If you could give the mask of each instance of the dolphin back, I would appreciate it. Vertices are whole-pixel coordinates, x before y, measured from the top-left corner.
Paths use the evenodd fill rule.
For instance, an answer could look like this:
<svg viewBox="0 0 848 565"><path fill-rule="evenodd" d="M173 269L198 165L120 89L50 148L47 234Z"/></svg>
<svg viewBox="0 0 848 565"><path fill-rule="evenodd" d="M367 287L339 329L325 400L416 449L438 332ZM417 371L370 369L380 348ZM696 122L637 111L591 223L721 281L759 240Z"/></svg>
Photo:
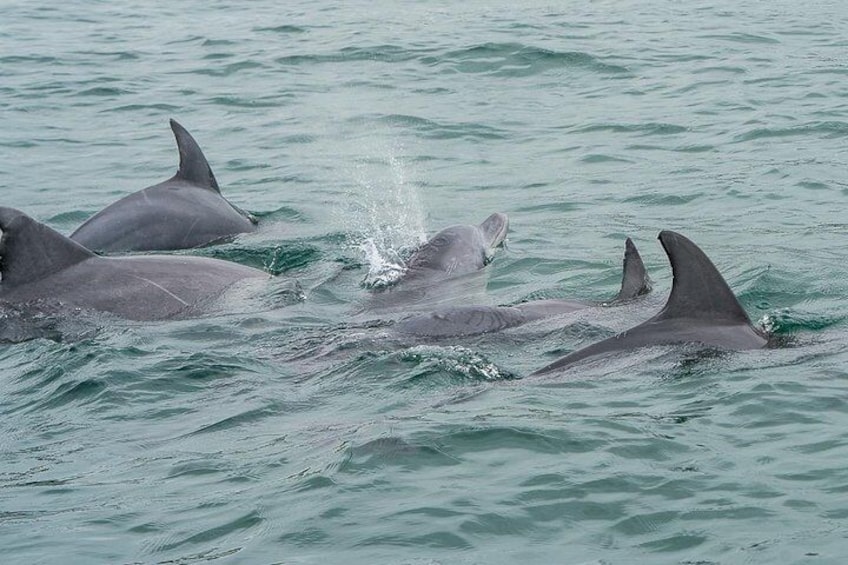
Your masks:
<svg viewBox="0 0 848 565"><path fill-rule="evenodd" d="M0 229L3 233L0 242L0 273L3 287L7 288L33 282L95 256L91 251L45 225L36 221L22 212L12 208L0 207Z"/></svg>
<svg viewBox="0 0 848 565"><path fill-rule="evenodd" d="M659 313L645 322L610 338L606 339L574 352L533 373L539 375L566 368L585 359L618 351L647 346L692 343L727 349L755 349L767 346L768 340L763 332L753 327L745 311L724 279L704 252L688 239L676 232L664 231L659 234L660 241L667 254L673 270L672 290L665 306Z"/></svg>
<svg viewBox="0 0 848 565"><path fill-rule="evenodd" d="M395 327L396 331L421 337L431 337L436 338L469 336L495 332L520 325L526 322L528 318L520 308L505 306L466 306L446 309L402 320Z"/></svg>
<svg viewBox="0 0 848 565"><path fill-rule="evenodd" d="M203 188L207 188L220 194L220 190L216 179L206 158L198 144L188 131L174 119L170 119L170 125L175 137L180 157L179 169L175 177Z"/></svg>

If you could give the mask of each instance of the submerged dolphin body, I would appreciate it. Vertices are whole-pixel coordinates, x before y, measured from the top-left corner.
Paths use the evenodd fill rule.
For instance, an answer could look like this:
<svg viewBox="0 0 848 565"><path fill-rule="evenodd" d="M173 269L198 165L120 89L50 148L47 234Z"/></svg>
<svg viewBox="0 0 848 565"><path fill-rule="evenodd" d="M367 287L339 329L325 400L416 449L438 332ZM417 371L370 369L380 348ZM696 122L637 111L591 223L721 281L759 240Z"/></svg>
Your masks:
<svg viewBox="0 0 848 565"><path fill-rule="evenodd" d="M478 282L473 275L482 270L491 260L496 248L502 244L508 232L508 217L501 213L493 213L479 225L456 225L443 229L418 248L406 263L404 273L390 286L375 292L368 310L402 307L406 309L418 308L459 298Z"/></svg>
<svg viewBox="0 0 848 565"><path fill-rule="evenodd" d="M240 280L270 278L264 271L217 259L198 257L151 255L127 257L102 257L15 209L0 206L0 229L3 233L0 242L0 301L19 308L23 305L56 304L62 307L107 312L132 320L150 320L192 317L209 301Z"/></svg>
<svg viewBox="0 0 848 565"><path fill-rule="evenodd" d="M94 251L109 252L172 250L199 247L237 234L255 231L255 220L234 206L222 196L216 179L199 145L181 125L172 119L170 124L176 139L180 157L179 169L172 178L124 197L91 217L70 236L73 240Z"/></svg>
<svg viewBox="0 0 848 565"><path fill-rule="evenodd" d="M436 338L480 335L518 326L532 321L580 310L593 306L592 302L552 299L531 301L511 306L463 306L444 309L407 319L396 324L395 330L401 333ZM611 303L618 303L628 301L649 292L651 288L649 279L639 252L631 239L626 239L621 290Z"/></svg>
<svg viewBox="0 0 848 565"><path fill-rule="evenodd" d="M574 352L532 374L539 375L567 368L585 359L618 351L648 346L693 343L709 347L737 350L764 348L768 342L766 335L761 331L753 327L748 316L719 272L704 252L686 237L671 231L661 231L659 239L670 261L673 272L673 283L671 293L665 306L659 313L647 321L624 332Z"/></svg>

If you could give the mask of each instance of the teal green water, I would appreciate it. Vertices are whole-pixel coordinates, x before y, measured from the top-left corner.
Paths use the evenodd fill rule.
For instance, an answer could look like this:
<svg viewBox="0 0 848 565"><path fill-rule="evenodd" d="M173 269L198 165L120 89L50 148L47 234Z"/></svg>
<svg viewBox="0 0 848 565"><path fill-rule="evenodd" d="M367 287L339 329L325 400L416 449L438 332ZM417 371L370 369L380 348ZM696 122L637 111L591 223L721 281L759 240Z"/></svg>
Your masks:
<svg viewBox="0 0 848 565"><path fill-rule="evenodd" d="M299 281L306 298L292 303L277 284L256 300L234 298L207 319L149 324L103 322L95 329L65 320L68 338L0 345L0 542L4 563L675 563L843 563L848 553L848 221L847 9L840 2L620 2L547 3L363 2L70 2L4 2L0 32L0 204L18 208L66 233L119 196L170 177L178 162L167 120L175 117L198 138L228 199L262 218L261 231L197 253L240 261ZM450 223L478 223L495 210L511 216L509 243L488 268L487 300L501 304L541 295L603 300L617 291L624 237L633 236L656 283L645 303L581 313L481 338L415 344L393 338L385 320L358 314L380 262ZM649 349L593 363L539 381L522 377L566 353L646 319L660 308L670 286L670 268L655 238L661 228L684 232L711 256L754 320L776 329L780 348L721 354L682 348Z"/></svg>

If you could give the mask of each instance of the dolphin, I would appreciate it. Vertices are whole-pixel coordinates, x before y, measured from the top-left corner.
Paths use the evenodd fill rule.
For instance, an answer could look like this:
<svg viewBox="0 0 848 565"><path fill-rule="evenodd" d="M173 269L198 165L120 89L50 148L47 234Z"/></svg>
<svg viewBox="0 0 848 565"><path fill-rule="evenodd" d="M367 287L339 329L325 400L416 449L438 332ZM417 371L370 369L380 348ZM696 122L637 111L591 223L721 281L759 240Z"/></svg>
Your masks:
<svg viewBox="0 0 848 565"><path fill-rule="evenodd" d="M496 248L501 245L506 237L508 226L508 217L501 213L493 213L478 226L466 225L456 225L443 229L416 250L406 263L406 269L400 280L394 284L414 285L421 283L428 284L434 280L450 278L478 271L490 262Z"/></svg>
<svg viewBox="0 0 848 565"><path fill-rule="evenodd" d="M419 247L405 263L403 273L394 283L375 292L368 310L401 306L406 310L457 298L467 291L479 281L475 274L482 270L491 260L497 247L501 245L506 237L509 223L506 214L493 213L479 225L456 225L443 229Z"/></svg>
<svg viewBox="0 0 848 565"><path fill-rule="evenodd" d="M129 195L108 206L90 218L70 235L71 239L92 250L100 252L117 252L171 250L199 247L242 233L255 231L256 219L234 206L223 197L213 173L200 147L186 129L171 118L170 125L176 139L180 157L179 169L172 178Z"/></svg>
<svg viewBox="0 0 848 565"><path fill-rule="evenodd" d="M576 351L534 372L531 376L540 375L567 368L585 359L624 350L648 346L693 343L708 347L736 350L764 348L769 342L765 332L753 327L747 314L720 273L703 251L683 235L672 231L661 231L658 237L670 261L673 273L672 289L666 304L660 312L645 322L619 334Z"/></svg>
<svg viewBox="0 0 848 565"><path fill-rule="evenodd" d="M269 279L269 275L263 271L223 260L199 257L153 255L114 257L102 257L14 208L0 207L0 301L19 309L23 305L57 304L65 308L106 312L128 319L141 321L191 317L197 314L205 304L239 281L250 279Z"/></svg>
<svg viewBox="0 0 848 565"><path fill-rule="evenodd" d="M584 309L595 305L586 301L552 299L530 301L511 306L464 306L442 309L426 314L403 320L393 327L397 332L419 336L436 338L447 337L470 336L494 332L513 327L537 320ZM626 238L621 289L614 299L606 304L615 304L627 302L651 291L651 283L638 250L631 239Z"/></svg>

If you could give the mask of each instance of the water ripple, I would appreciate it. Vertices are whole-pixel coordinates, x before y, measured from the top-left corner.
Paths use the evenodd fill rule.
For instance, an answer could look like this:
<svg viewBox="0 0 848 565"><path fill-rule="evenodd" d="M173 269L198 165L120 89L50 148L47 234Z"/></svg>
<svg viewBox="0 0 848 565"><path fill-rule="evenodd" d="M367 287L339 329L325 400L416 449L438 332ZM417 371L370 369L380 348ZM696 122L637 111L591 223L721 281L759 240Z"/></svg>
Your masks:
<svg viewBox="0 0 848 565"><path fill-rule="evenodd" d="M425 64L437 67L444 66L451 72L470 74L487 74L500 77L528 77L554 70L573 69L584 69L605 74L629 74L629 70L624 67L605 63L590 54L582 52L561 52L515 43L487 43L460 50L452 51L440 56L427 56L420 60Z"/></svg>

